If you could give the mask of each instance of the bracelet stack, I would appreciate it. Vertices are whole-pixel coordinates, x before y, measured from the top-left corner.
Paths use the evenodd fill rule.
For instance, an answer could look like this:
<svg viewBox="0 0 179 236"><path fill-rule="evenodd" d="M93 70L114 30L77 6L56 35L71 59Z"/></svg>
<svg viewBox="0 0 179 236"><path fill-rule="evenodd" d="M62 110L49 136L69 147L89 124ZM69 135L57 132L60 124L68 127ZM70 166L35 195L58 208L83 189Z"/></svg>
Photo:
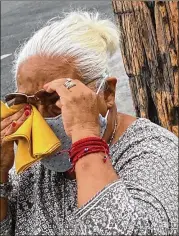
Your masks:
<svg viewBox="0 0 179 236"><path fill-rule="evenodd" d="M74 143L69 151L70 159L73 166L73 167L70 172L74 171L75 166L78 160L89 154L93 153L97 153L101 152L105 154L104 155L103 162L106 163L107 159L110 158L109 153L109 147L105 140L101 139L103 138L95 137L89 137L80 140Z"/></svg>

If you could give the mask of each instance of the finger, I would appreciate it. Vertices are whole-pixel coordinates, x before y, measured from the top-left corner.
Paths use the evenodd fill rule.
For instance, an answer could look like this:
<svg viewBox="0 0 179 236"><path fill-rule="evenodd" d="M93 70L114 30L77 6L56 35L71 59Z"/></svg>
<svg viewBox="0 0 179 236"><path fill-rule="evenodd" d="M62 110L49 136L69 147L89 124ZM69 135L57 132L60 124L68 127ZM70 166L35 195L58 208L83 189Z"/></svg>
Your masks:
<svg viewBox="0 0 179 236"><path fill-rule="evenodd" d="M49 82L42 87L48 92L51 93L55 91L56 90L51 90L50 88L52 83L53 84L58 84L58 86L60 86L64 84L65 83L65 79L56 79L58 80L54 80L50 82Z"/></svg>
<svg viewBox="0 0 179 236"><path fill-rule="evenodd" d="M11 124L13 120L18 120L20 116L21 117L23 115L24 111L25 110L27 106L26 106L14 114L2 120L4 121L1 121L1 132L3 130Z"/></svg>
<svg viewBox="0 0 179 236"><path fill-rule="evenodd" d="M5 136L10 135L18 130L19 127L26 121L29 116L30 116L31 112L30 110L25 110L22 116L17 120L16 121L14 120L6 131L4 135Z"/></svg>
<svg viewBox="0 0 179 236"><path fill-rule="evenodd" d="M56 82L54 83L59 83L64 84L66 80L67 79L60 78L62 79L57 79L47 83L42 87L46 90L51 83L54 82L52 83Z"/></svg>
<svg viewBox="0 0 179 236"><path fill-rule="evenodd" d="M9 125L9 128L8 126L4 134L4 137L9 135L15 132L16 132L17 128L17 123L18 122L14 121Z"/></svg>
<svg viewBox="0 0 179 236"><path fill-rule="evenodd" d="M18 120L20 116L21 117L23 115L24 111L28 109L29 110L31 110L31 106L30 105L26 105L26 106L14 114L4 119L1 123L1 130L3 130L11 124L13 120Z"/></svg>
<svg viewBox="0 0 179 236"><path fill-rule="evenodd" d="M57 92L57 93L61 98L62 96L65 97L68 95L69 91L64 85L65 84L61 82L63 81L55 80L57 81L52 81L46 88L46 90L48 93Z"/></svg>
<svg viewBox="0 0 179 236"><path fill-rule="evenodd" d="M20 128L20 125L24 123L25 121L26 120L27 120L29 116L30 116L32 111L28 109L26 110L25 110L23 114L17 121L17 127L19 125Z"/></svg>

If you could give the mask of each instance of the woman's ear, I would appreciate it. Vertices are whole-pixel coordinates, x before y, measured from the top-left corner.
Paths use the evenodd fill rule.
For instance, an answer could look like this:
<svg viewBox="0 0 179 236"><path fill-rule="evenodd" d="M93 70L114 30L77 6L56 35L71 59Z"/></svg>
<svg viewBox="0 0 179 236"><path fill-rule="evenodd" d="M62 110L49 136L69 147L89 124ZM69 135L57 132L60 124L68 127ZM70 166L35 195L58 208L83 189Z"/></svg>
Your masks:
<svg viewBox="0 0 179 236"><path fill-rule="evenodd" d="M106 88L104 92L104 98L108 109L112 108L114 106L115 102L115 95L116 89L117 79L113 77L109 77L106 81Z"/></svg>

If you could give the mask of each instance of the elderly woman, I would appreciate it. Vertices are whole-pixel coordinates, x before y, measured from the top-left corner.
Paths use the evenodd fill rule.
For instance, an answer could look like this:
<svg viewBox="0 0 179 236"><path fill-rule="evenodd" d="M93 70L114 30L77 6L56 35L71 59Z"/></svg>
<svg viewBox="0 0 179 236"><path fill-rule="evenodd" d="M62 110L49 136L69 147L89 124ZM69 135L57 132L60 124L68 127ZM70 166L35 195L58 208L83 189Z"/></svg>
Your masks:
<svg viewBox="0 0 179 236"><path fill-rule="evenodd" d="M177 137L171 133L146 119L132 117L125 114L117 113L115 102L116 79L110 73L108 66L112 54L118 49L119 35L114 24L108 20L99 19L99 15L85 12L72 12L60 21L51 22L37 32L33 36L21 49L16 60L15 71L18 92L33 96L37 91L41 90L41 99L46 93L58 95L54 103L40 103L39 100L33 103L62 143L62 150L71 149L70 163L68 153L62 152L37 162L20 175L15 174L13 166L14 160L13 142L2 141L4 137L16 131L28 118L31 112L31 104L27 105L16 113L1 121L1 134L2 138L1 147L1 235L12 235L177 235L177 200ZM58 163L61 159L65 160L60 165L52 163ZM6 187L11 183L11 191Z"/></svg>

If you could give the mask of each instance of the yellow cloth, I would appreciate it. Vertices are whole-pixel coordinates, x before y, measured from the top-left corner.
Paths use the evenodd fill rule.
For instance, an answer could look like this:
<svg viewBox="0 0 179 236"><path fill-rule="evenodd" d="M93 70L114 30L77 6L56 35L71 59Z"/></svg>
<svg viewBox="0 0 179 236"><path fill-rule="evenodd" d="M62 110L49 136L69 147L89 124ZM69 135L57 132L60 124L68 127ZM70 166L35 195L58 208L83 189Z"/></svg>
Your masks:
<svg viewBox="0 0 179 236"><path fill-rule="evenodd" d="M16 132L8 136L7 136L2 140L7 141L17 140L18 142L17 150L15 158L15 167L17 173L21 173L31 166L34 163L40 160L60 148L61 144L59 140L51 129L38 111L33 105L31 114L25 122L20 126ZM22 108L22 105L17 105L10 108L8 107L1 101L1 120L15 113Z"/></svg>

